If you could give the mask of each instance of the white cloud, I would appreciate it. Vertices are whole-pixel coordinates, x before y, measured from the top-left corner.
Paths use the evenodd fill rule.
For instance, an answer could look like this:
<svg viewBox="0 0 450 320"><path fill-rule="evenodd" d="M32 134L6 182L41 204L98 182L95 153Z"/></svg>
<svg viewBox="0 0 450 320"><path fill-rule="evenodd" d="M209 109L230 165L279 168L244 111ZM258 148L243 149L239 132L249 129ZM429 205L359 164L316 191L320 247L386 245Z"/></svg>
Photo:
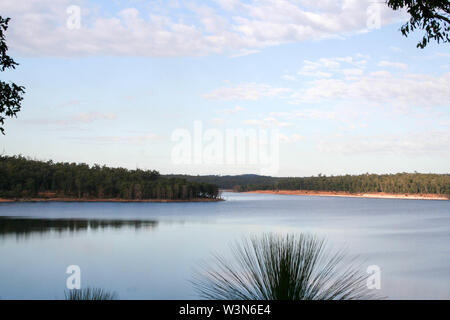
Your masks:
<svg viewBox="0 0 450 320"><path fill-rule="evenodd" d="M444 120L440 122L440 125L442 126L449 127L450 129L450 121L446 120Z"/></svg>
<svg viewBox="0 0 450 320"><path fill-rule="evenodd" d="M158 138L158 135L150 132L141 133L130 135L106 136L81 137L71 138L77 140L81 142L91 144L91 143L96 144L127 144L140 145L145 144Z"/></svg>
<svg viewBox="0 0 450 320"><path fill-rule="evenodd" d="M285 120L291 120L295 119L295 123L300 126L313 121L325 121L332 125L337 125L337 127L340 131L345 130L352 130L366 127L368 125L364 122L368 120L370 112L357 106L343 105L337 105L333 107L321 108L308 108L297 110L278 112L270 112L268 116Z"/></svg>
<svg viewBox="0 0 450 320"><path fill-rule="evenodd" d="M296 77L292 75L287 74L282 76L281 75L281 79L289 81L297 81L297 78Z"/></svg>
<svg viewBox="0 0 450 320"><path fill-rule="evenodd" d="M286 135L282 133L279 133L279 138L280 142L287 143L295 143L304 139L304 137L299 134L295 133L290 135Z"/></svg>
<svg viewBox="0 0 450 320"><path fill-rule="evenodd" d="M232 58L236 58L245 56L255 54L260 52L260 50L254 50L242 49L237 53L230 56Z"/></svg>
<svg viewBox="0 0 450 320"><path fill-rule="evenodd" d="M72 117L68 120L69 122L82 123L91 123L97 120L113 120L117 118L118 117L114 114L107 114L95 112L92 112L88 113L84 113L76 115Z"/></svg>
<svg viewBox="0 0 450 320"><path fill-rule="evenodd" d="M234 108L222 110L222 113L230 115L233 114L240 112L245 110L246 109L240 106L235 106Z"/></svg>
<svg viewBox="0 0 450 320"><path fill-rule="evenodd" d="M296 134L292 134L291 137L291 141L297 142L298 141L303 140L304 137L302 135L298 134L294 133Z"/></svg>
<svg viewBox="0 0 450 320"><path fill-rule="evenodd" d="M379 62L378 66L383 67L387 67L400 69L405 70L408 68L408 65L404 63L396 62L386 61L384 60Z"/></svg>
<svg viewBox="0 0 450 320"><path fill-rule="evenodd" d="M362 106L367 105L380 105L394 107L403 110L414 107L448 107L450 99L450 72L437 75L404 73L400 74L395 74L385 70L379 70L366 73L366 61L370 58L359 54L352 57L321 58L316 61L306 61L299 74L311 74L314 79L305 79L298 87L275 87L268 84L244 83L233 86L219 88L203 95L204 98L214 100L256 100L264 98L275 98L282 99L291 104L310 104L326 102L337 103L345 103ZM382 61L379 65L387 66L386 61Z"/></svg>
<svg viewBox="0 0 450 320"><path fill-rule="evenodd" d="M390 77L392 74L390 72L383 70L379 70L381 71L375 71L370 73L369 75L372 77Z"/></svg>
<svg viewBox="0 0 450 320"><path fill-rule="evenodd" d="M394 52L398 53L404 51L400 48L395 46L390 46L389 49Z"/></svg>
<svg viewBox="0 0 450 320"><path fill-rule="evenodd" d="M72 106L78 105L82 102L79 100L72 100L65 102L58 105L56 106L59 108L71 107Z"/></svg>
<svg viewBox="0 0 450 320"><path fill-rule="evenodd" d="M298 72L298 76L299 75L310 77L327 78L332 77L333 74L331 73L320 71L306 71L302 70Z"/></svg>
<svg viewBox="0 0 450 320"><path fill-rule="evenodd" d="M280 121L273 117L266 117L268 118L260 119L255 119L245 120L243 123L247 125L254 125L266 128L269 127L287 127L292 126L292 123Z"/></svg>
<svg viewBox="0 0 450 320"><path fill-rule="evenodd" d="M416 106L423 107L449 106L450 96L450 73L446 73L442 75L438 76L419 74L409 74L401 76L396 76L386 72L376 72L366 76L362 76L356 79L319 79L309 82L306 88L302 89L291 95L291 102L297 104L329 101L336 102L340 100L357 102L361 104L385 104L403 108Z"/></svg>
<svg viewBox="0 0 450 320"><path fill-rule="evenodd" d="M212 92L203 95L204 98L212 100L221 100L225 101L238 100L251 100L255 101L263 97L273 97L278 96L285 93L291 92L291 89L283 88L277 88L266 84L248 83L243 83L245 84L240 84L233 87L222 87L212 91Z"/></svg>
<svg viewBox="0 0 450 320"><path fill-rule="evenodd" d="M327 110L311 109L305 109L303 110L297 110L286 112L272 112L271 111L270 116L276 117L291 118L295 118L316 119L328 119L328 120L332 119L336 119L338 115L336 111Z"/></svg>
<svg viewBox="0 0 450 320"><path fill-rule="evenodd" d="M224 123L226 121L222 118L214 118L209 121L214 125L220 125Z"/></svg>
<svg viewBox="0 0 450 320"><path fill-rule="evenodd" d="M94 112L88 113L82 113L60 119L54 119L50 118L42 119L36 119L24 120L25 123L36 125L53 125L66 126L84 124L89 124L99 120L114 120L118 117L114 114L109 114Z"/></svg>
<svg viewBox="0 0 450 320"><path fill-rule="evenodd" d="M450 150L448 147L450 144L450 132L445 132L436 131L434 132L408 133L396 134L387 134L371 136L351 136L353 137L338 136L321 140L317 146L319 151L336 154L366 154L389 155L427 156L444 155L450 155Z"/></svg>
<svg viewBox="0 0 450 320"><path fill-rule="evenodd" d="M364 71L364 68L367 62L368 57L364 56L358 53L355 57L349 56L345 57L321 58L316 61L304 60L302 69L297 74L309 77L322 78L330 78L334 75L338 75L341 74L347 77L353 77L362 75Z"/></svg>
<svg viewBox="0 0 450 320"><path fill-rule="evenodd" d="M440 57L449 58L450 58L450 53L442 52L435 54Z"/></svg>
<svg viewBox="0 0 450 320"><path fill-rule="evenodd" d="M371 4L371 0L309 1L295 2L287 0L218 0L219 7L198 1L179 3L176 7L154 3L139 8L123 7L106 15L100 15L101 5L93 1L71 0L54 1L50 0L2 0L0 4L2 15L13 17L8 32L8 40L11 48L25 54L43 56L106 55L161 56L192 56L219 53L229 53L233 56L237 56L254 53L265 47L286 43L321 39L358 33L367 30L367 9ZM66 10L69 5L80 5L82 14L81 29L72 31L66 27L67 14ZM400 14L381 4L380 11L383 25L400 20Z"/></svg>
<svg viewBox="0 0 450 320"><path fill-rule="evenodd" d="M341 71L343 74L345 76L349 78L355 79L359 77L360 76L362 76L364 72L363 69L354 68L350 68L348 69L344 69Z"/></svg>

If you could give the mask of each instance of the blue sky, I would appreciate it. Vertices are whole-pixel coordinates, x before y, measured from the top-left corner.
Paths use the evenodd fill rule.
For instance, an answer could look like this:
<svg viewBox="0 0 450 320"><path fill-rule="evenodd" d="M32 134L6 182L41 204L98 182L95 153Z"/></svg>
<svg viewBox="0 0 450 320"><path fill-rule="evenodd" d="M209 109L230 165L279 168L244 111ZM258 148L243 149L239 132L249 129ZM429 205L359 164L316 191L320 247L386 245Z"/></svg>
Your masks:
<svg viewBox="0 0 450 320"><path fill-rule="evenodd" d="M27 91L19 118L6 121L6 136L0 137L0 148L7 154L20 154L44 160L96 163L131 168L156 169L163 173L218 174L260 173L258 166L175 164L170 156L175 142L170 138L176 129L193 130L194 122L199 120L205 129L215 129L224 132L228 129L277 130L280 136L279 169L275 174L281 176L304 176L320 174L389 173L409 171L448 173L450 161L450 53L446 44L430 44L424 51L415 47L421 33L404 38L399 31L404 15L381 6L376 10L379 26L368 25L370 1L219 0L210 2L190 1L58 1L21 1L19 5L11 0L4 0L0 5L0 15L12 17L7 37L11 55L21 64L15 71L1 74L1 78L25 85ZM68 8L74 5L81 9L80 28L67 28Z"/></svg>

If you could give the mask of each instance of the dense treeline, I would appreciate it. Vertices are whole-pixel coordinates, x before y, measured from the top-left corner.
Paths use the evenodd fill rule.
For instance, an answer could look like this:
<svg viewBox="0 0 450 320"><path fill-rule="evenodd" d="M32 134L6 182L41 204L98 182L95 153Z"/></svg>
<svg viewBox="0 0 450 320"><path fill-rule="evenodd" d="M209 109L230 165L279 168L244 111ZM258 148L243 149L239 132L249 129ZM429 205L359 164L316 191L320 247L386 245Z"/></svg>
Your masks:
<svg viewBox="0 0 450 320"><path fill-rule="evenodd" d="M277 179L274 183L263 185L252 184L237 186L238 191L265 190L304 190L327 191L341 191L353 193L381 192L401 194L399 193L421 194L437 194L450 195L450 174L431 174L409 173L399 173L397 174L382 175L370 174L356 175L334 176L328 176L320 175L316 177L292 178L283 178Z"/></svg>
<svg viewBox="0 0 450 320"><path fill-rule="evenodd" d="M268 190L303 190L326 191L340 191L354 193L376 192L397 193L425 194L423 193L450 195L450 174L398 173L381 175L373 174L333 176L320 175L316 177L284 178L253 175L223 176L182 176L185 180L192 181L213 183L224 189L233 189L237 191Z"/></svg>
<svg viewBox="0 0 450 320"><path fill-rule="evenodd" d="M56 197L112 199L119 199L142 200L149 199L186 200L204 198L217 199L219 195L218 187L213 184L189 181L179 178L163 178L157 171L145 170L130 170L122 168L112 168L98 165L90 166L86 164L45 162L30 159L20 156L0 156L0 197L7 198L51 198Z"/></svg>

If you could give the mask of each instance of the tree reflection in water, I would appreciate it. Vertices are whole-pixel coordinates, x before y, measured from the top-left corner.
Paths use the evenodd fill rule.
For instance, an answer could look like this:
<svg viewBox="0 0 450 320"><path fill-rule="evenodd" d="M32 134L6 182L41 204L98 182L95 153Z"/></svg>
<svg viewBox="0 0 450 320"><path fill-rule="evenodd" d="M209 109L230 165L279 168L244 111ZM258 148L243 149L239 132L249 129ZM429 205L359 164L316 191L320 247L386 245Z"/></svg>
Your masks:
<svg viewBox="0 0 450 320"><path fill-rule="evenodd" d="M87 219L38 219L19 217L0 217L0 237L15 236L18 238L26 238L33 235L43 235L53 233L63 234L64 233L75 233L91 231L96 231L108 229L133 228L136 230L140 229L145 230L153 229L158 225L158 221L152 220L139 220Z"/></svg>

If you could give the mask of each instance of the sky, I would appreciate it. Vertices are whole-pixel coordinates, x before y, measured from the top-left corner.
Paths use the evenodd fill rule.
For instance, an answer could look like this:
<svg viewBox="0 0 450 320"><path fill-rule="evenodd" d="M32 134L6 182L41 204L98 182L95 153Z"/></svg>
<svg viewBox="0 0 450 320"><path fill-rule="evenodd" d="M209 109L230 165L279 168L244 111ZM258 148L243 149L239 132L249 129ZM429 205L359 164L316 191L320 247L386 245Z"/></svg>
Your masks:
<svg viewBox="0 0 450 320"><path fill-rule="evenodd" d="M412 172L450 173L450 53L448 45L432 43L422 50L415 47L422 35L421 31L404 38L399 30L407 17L404 12L391 10L384 3L362 0L294 0L130 1L46 0L1 0L0 15L11 17L7 38L9 53L20 65L13 71L1 72L0 78L27 87L22 109L17 118L5 121L6 136L0 136L0 152L9 155L23 155L37 159L157 170L162 173L211 174L268 174L276 176L294 176ZM240 131L256 134L256 140L247 139L244 149L232 149L236 158L246 152L242 161L221 161L229 155L227 133ZM270 171L262 158L262 149L269 155ZM173 154L185 152L181 160ZM257 152L256 160L251 158L251 152ZM208 151L217 157L208 158Z"/></svg>

